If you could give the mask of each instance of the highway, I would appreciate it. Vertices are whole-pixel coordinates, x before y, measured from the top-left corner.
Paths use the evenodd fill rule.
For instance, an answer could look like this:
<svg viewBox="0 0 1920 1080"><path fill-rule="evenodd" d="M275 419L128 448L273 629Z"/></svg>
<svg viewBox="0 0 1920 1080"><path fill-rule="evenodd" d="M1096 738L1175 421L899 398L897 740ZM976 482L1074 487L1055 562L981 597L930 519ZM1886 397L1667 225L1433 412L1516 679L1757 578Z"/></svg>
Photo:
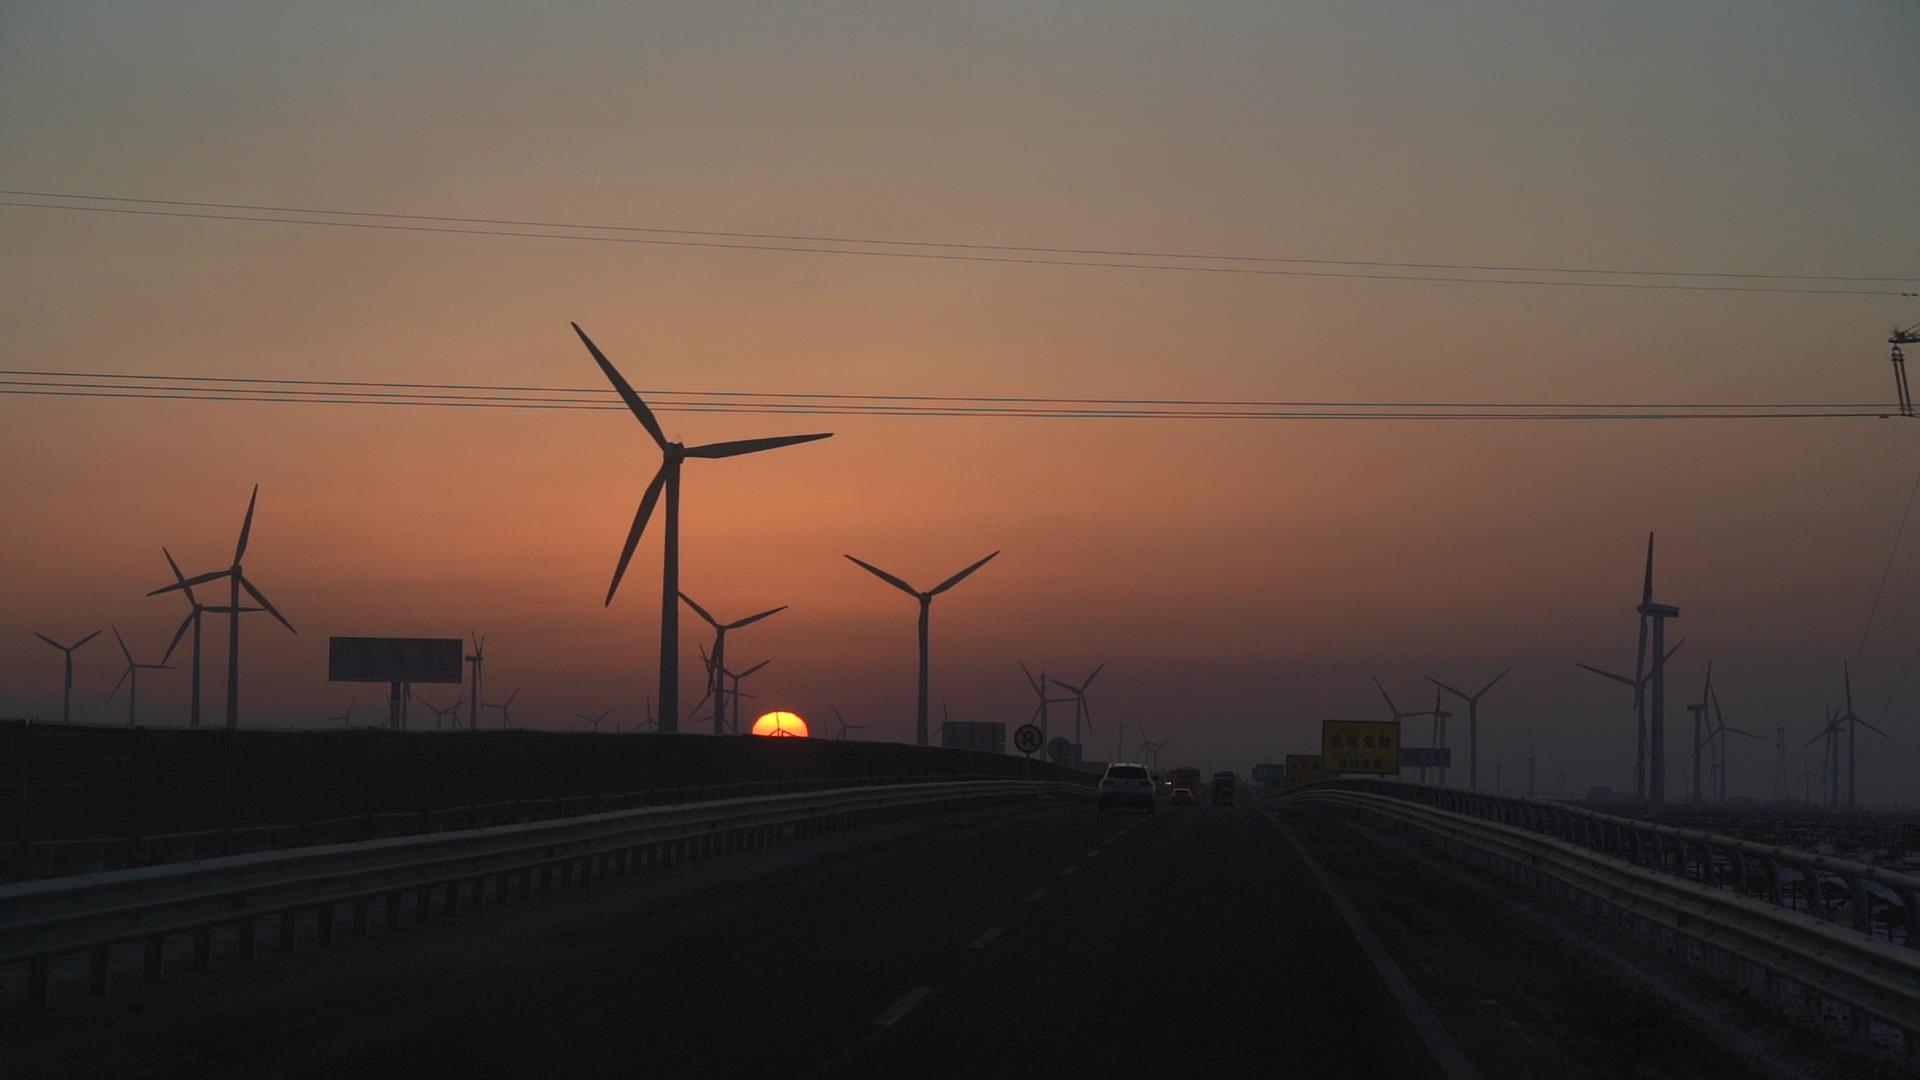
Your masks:
<svg viewBox="0 0 1920 1080"><path fill-rule="evenodd" d="M1047 801L919 818L634 877L361 939L342 932L336 944L242 963L226 948L211 974L175 969L161 988L123 980L107 998L77 998L44 1015L10 1010L4 1023L27 1037L0 1042L0 1074L211 1076L431 1075L878 1076L1140 1075L1205 1068L1223 1075L1441 1076L1430 1053L1312 874L1268 815L1250 808L1164 808L1152 817ZM1459 1014L1484 1076L1521 1075L1554 1064L1550 1016L1484 1011ZM1470 990L1471 970L1456 978L1445 955L1410 956L1414 974ZM1503 1045L1537 1045L1505 1070ZM1691 1069L1637 1069L1634 1075L1715 1075ZM1696 1036L1652 1030L1682 1051ZM1720 1065L1705 1046L1679 1059Z"/></svg>

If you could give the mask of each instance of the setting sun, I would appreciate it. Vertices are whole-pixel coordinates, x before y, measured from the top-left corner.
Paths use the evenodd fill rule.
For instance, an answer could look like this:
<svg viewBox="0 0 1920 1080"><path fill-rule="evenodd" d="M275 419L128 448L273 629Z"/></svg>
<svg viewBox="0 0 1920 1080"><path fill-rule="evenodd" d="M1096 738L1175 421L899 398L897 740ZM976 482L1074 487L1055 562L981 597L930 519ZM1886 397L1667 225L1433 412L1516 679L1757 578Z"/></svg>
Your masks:
<svg viewBox="0 0 1920 1080"><path fill-rule="evenodd" d="M805 720L795 713L786 711L774 711L762 715L755 722L752 728L752 734L758 736L781 737L808 737L809 729Z"/></svg>

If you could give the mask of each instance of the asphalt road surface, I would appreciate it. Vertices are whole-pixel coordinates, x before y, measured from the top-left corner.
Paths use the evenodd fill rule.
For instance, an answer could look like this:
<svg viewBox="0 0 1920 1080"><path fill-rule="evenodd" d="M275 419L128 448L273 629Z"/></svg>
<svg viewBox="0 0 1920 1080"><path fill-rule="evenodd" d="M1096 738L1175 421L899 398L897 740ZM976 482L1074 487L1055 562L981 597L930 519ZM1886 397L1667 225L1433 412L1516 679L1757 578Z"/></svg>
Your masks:
<svg viewBox="0 0 1920 1080"><path fill-rule="evenodd" d="M612 882L553 897L319 947L242 964L223 945L216 972L172 971L161 988L122 980L106 999L65 992L50 1015L9 1006L0 1023L21 1038L0 1039L0 1074L214 1076L414 1075L889 1076L1148 1075L1206 1067L1220 1075L1434 1076L1410 1027L1310 876L1264 816L1250 809L1166 808L1151 816L1056 803L1029 803L912 820Z"/></svg>

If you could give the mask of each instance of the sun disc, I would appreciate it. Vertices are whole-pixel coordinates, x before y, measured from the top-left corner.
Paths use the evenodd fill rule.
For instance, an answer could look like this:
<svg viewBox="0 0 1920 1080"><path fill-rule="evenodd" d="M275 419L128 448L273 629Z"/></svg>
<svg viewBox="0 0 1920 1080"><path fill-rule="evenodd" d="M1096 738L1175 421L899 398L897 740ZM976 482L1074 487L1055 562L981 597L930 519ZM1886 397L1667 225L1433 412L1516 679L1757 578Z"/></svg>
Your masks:
<svg viewBox="0 0 1920 1080"><path fill-rule="evenodd" d="M795 713L788 711L774 711L762 715L753 723L752 734L757 736L809 738L809 729L805 720Z"/></svg>

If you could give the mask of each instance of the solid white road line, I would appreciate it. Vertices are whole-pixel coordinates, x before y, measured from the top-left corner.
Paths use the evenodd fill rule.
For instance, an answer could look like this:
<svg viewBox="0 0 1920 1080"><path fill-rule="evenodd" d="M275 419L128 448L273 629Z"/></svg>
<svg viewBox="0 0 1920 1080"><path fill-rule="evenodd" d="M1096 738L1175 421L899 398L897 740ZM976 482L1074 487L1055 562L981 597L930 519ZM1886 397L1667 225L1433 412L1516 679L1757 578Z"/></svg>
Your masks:
<svg viewBox="0 0 1920 1080"><path fill-rule="evenodd" d="M1420 996L1402 970L1364 923L1358 911L1340 887L1289 828L1264 812L1261 817L1280 832L1316 879L1368 958L1373 964L1448 1080L1481 1080L1479 1074L1428 1004Z"/></svg>
<svg viewBox="0 0 1920 1080"><path fill-rule="evenodd" d="M1026 897L1024 902L1031 904L1037 902L1047 896L1050 890L1045 886L1041 886L1035 890Z"/></svg>
<svg viewBox="0 0 1920 1080"><path fill-rule="evenodd" d="M968 946L970 950L980 950L984 948L997 938L1002 931L1002 927L994 926L988 928L972 941Z"/></svg>
<svg viewBox="0 0 1920 1080"><path fill-rule="evenodd" d="M873 1019L872 1025L882 1027L889 1027L893 1025L915 1007L932 991L929 986L917 986L912 988L883 1013Z"/></svg>

